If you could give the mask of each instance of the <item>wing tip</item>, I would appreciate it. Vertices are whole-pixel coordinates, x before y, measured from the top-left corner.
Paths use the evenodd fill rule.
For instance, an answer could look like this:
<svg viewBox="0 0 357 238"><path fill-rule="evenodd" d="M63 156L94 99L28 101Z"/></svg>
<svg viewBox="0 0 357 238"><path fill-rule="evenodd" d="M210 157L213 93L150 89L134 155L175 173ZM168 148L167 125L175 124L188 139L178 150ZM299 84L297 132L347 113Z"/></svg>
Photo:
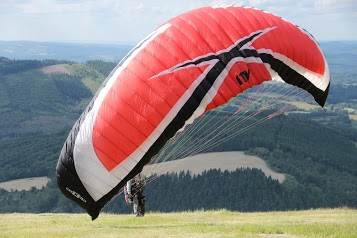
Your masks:
<svg viewBox="0 0 357 238"><path fill-rule="evenodd" d="M324 91L318 95L317 94L314 98L317 103L322 107L324 107L326 101L329 93L330 85L331 84L329 84L325 91Z"/></svg>
<svg viewBox="0 0 357 238"><path fill-rule="evenodd" d="M97 211L91 211L87 210L87 212L91 217L92 221L93 221L99 216L99 212Z"/></svg>

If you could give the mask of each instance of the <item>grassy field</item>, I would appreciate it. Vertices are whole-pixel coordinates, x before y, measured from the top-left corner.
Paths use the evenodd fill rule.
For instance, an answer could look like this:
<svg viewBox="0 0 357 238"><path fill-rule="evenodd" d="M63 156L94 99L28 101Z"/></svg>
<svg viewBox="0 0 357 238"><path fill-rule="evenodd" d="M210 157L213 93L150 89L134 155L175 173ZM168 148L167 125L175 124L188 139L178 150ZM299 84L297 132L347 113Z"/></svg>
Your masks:
<svg viewBox="0 0 357 238"><path fill-rule="evenodd" d="M357 209L323 209L303 211L279 212L251 213L230 212L225 210L215 211L203 211L176 213L148 213L145 217L137 218L131 215L101 214L95 221L91 221L87 214L0 214L0 237L115 237L138 237L142 238L155 237L191 237L195 238L208 237L212 238L219 237L256 237L271 238L275 237L282 238L309 237L357 237Z"/></svg>
<svg viewBox="0 0 357 238"><path fill-rule="evenodd" d="M291 104L297 107L298 108L308 111L315 110L313 109L318 109L319 107L320 106L313 105L303 102L288 102Z"/></svg>

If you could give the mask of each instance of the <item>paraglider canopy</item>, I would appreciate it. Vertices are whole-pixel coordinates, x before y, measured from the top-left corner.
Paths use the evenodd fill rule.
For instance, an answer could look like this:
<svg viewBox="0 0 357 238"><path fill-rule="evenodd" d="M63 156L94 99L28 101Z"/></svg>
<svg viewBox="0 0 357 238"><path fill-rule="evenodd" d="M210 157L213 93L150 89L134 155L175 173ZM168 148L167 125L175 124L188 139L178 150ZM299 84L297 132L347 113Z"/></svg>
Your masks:
<svg viewBox="0 0 357 238"><path fill-rule="evenodd" d="M206 112L222 105L246 90L267 81L273 80L297 86L310 93L317 103L323 106L329 91L329 72L326 60L318 44L311 35L301 28L292 24L277 16L257 9L237 6L214 6L201 8L182 14L163 24L137 45L118 65L108 77L72 129L62 149L57 166L57 182L62 192L81 206L95 219L101 210L128 180L141 171L144 166L176 132Z"/></svg>

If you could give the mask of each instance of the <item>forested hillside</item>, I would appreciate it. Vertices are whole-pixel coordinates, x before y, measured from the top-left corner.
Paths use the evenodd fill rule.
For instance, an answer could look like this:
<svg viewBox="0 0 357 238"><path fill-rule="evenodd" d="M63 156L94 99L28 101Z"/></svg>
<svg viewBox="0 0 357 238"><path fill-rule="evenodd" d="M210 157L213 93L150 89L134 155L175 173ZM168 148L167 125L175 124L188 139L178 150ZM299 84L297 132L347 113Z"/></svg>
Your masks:
<svg viewBox="0 0 357 238"><path fill-rule="evenodd" d="M208 148L200 152L219 151L241 151L260 156L275 171L286 174L287 178L283 184L265 177L263 173L255 169L240 170L230 173L222 171L208 171L202 175L193 177L188 173L164 175L147 185L148 209L152 211L174 211L225 208L242 211L257 211L347 206L357 207L357 131L353 119L357 98L355 86L343 83L331 88L331 96L328 100L327 109L308 111L296 110L296 114L280 115L239 134L217 146ZM59 192L54 179L57 159L64 142L73 124L87 105L102 82L116 64L100 61L89 61L85 63L50 60L41 61L31 60L11 60L1 57L0 65L0 182L21 178L40 176L49 176L53 181L47 188L40 190L33 189L28 192L8 192L0 189L0 212L77 212L82 211ZM202 133L186 137L186 142L181 144L182 148L197 146L204 133L212 130L209 123L202 123ZM202 117L213 125L220 120L225 120L228 109ZM118 200L109 205L105 211L128 212L121 195ZM272 112L266 111L251 119L253 123ZM228 132L228 127L220 130Z"/></svg>
<svg viewBox="0 0 357 238"><path fill-rule="evenodd" d="M64 129L68 130L79 116L89 101L108 73L115 67L115 63L106 63L99 61L90 61L85 64L77 64L69 62L51 60L47 61L25 60L10 60L3 57L0 61L0 111L1 115L0 122L0 138L14 137L24 135L33 135L53 133ZM61 71L59 70L53 73L44 71L45 67L50 65L65 69Z"/></svg>

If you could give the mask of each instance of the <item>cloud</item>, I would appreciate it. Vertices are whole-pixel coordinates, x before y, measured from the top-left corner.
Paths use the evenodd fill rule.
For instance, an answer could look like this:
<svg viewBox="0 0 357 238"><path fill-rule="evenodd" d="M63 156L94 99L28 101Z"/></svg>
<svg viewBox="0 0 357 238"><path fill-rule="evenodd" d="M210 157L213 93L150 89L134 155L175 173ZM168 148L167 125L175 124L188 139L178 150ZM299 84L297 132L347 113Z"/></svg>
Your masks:
<svg viewBox="0 0 357 238"><path fill-rule="evenodd" d="M351 7L356 8L357 4L357 2L354 0L342 0L338 1L334 0L316 0L315 3L316 6L328 8L337 8L341 7L344 8L349 8Z"/></svg>

